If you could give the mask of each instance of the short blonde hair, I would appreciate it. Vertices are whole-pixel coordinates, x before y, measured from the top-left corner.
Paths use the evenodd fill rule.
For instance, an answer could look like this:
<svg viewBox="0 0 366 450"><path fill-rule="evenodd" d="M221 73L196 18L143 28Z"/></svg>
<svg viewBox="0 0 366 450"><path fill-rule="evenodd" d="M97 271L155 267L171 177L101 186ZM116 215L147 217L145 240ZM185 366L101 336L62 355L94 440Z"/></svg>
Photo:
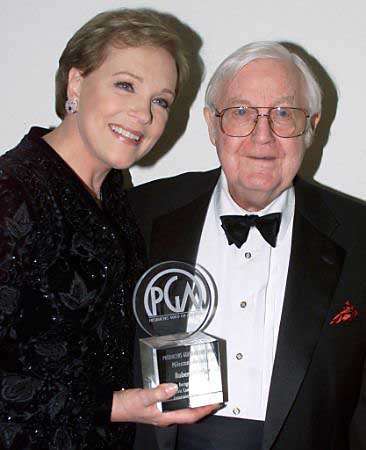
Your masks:
<svg viewBox="0 0 366 450"><path fill-rule="evenodd" d="M130 9L126 8L100 13L89 21L77 31L69 41L60 58L59 65L56 75L56 113L62 120L66 114L65 105L67 98L68 75L71 68L77 68L86 76L101 66L107 55L108 46L121 47L131 47L148 46L164 48L171 54L176 63L178 74L178 81L177 92L181 90L182 86L189 76L189 66L188 59L179 36L172 26L172 16L147 9Z"/></svg>

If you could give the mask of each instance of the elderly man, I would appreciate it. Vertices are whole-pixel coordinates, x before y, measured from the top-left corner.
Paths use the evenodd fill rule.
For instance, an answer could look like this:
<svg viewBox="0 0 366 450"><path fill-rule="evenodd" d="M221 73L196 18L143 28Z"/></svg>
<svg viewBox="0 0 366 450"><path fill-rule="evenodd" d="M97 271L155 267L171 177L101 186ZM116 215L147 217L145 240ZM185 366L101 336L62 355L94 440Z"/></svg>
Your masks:
<svg viewBox="0 0 366 450"><path fill-rule="evenodd" d="M296 177L306 149L310 144L321 115L321 89L306 63L277 42L259 42L242 47L226 59L217 69L208 86L204 113L211 141L217 150L221 168L205 173L189 173L139 186L131 192L130 197L148 245L151 264L166 260L177 260L200 264L212 274L218 289L218 305L216 314L206 331L227 341L228 402L215 414L195 424L159 430L140 429L136 444L137 450L255 450L366 450L366 279L365 274L366 240L364 235L366 212L364 206L326 189L314 186Z"/></svg>

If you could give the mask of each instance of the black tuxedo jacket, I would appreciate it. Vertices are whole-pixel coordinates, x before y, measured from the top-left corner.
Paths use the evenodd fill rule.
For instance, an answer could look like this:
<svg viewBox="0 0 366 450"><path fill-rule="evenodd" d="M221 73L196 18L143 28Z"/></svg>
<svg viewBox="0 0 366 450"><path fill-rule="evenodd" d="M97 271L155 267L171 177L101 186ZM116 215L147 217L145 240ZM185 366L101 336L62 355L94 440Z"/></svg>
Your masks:
<svg viewBox="0 0 366 450"><path fill-rule="evenodd" d="M262 450L366 450L366 365L366 208L361 203L326 189L312 185L300 179L295 179L295 212L292 247L281 322L264 429ZM203 173L188 173L172 178L155 181L133 189L128 196L146 240L151 264L166 260L180 260L194 263L209 202L220 172L216 170ZM174 447L175 427L153 433L148 428L141 428L136 446L138 450L167 450ZM347 315L346 301L351 307L354 316ZM331 321L336 315L339 320Z"/></svg>

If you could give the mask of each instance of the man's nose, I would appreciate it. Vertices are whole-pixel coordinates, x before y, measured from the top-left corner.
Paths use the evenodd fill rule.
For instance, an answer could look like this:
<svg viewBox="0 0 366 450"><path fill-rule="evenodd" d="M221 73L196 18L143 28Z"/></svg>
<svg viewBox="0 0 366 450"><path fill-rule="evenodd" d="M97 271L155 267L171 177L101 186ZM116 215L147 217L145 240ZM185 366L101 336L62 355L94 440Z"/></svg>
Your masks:
<svg viewBox="0 0 366 450"><path fill-rule="evenodd" d="M265 143L270 142L275 139L274 134L271 128L270 123L270 119L269 115L265 113L260 113L257 118L255 127L252 133L252 138L256 140L256 142L263 143L261 144Z"/></svg>

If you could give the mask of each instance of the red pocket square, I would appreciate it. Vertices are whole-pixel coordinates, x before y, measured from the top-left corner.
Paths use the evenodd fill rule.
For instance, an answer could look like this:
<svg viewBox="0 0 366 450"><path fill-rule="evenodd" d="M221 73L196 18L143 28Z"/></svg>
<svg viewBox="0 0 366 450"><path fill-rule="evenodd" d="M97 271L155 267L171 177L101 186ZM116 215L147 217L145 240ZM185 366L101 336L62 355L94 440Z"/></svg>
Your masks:
<svg viewBox="0 0 366 450"><path fill-rule="evenodd" d="M333 318L330 322L331 325L334 325L346 322L350 322L354 320L358 315L358 311L357 310L352 304L350 301L345 301L345 305L341 311L333 317Z"/></svg>

